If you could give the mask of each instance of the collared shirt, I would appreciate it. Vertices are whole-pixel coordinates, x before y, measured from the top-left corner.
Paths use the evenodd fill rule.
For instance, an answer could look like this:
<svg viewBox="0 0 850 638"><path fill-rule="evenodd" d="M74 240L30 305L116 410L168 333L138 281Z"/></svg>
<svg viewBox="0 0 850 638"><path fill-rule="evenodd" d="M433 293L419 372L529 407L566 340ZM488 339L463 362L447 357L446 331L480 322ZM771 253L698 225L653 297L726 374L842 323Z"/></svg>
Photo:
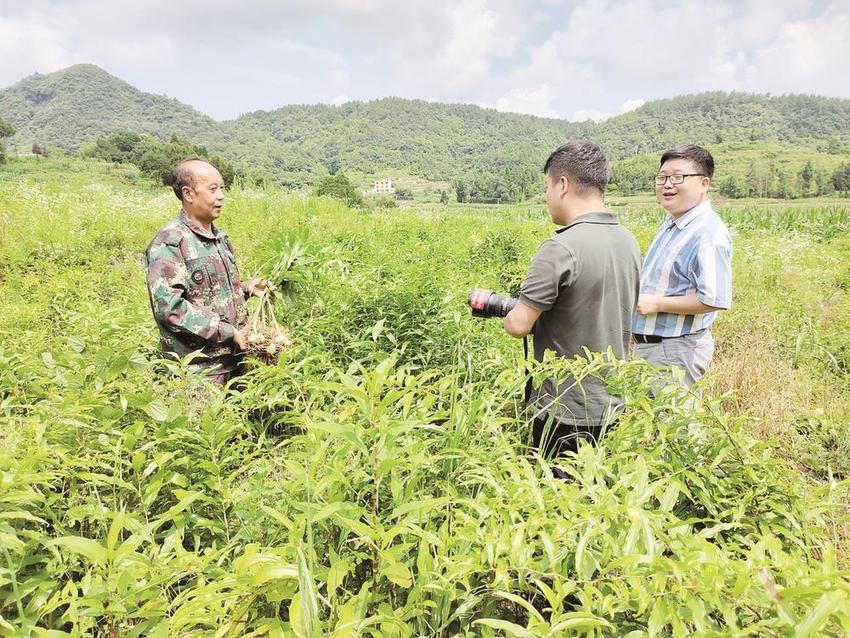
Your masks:
<svg viewBox="0 0 850 638"><path fill-rule="evenodd" d="M568 359L585 355L585 349L606 353L610 348L617 359L627 357L631 318L637 301L639 280L640 250L636 240L619 222L616 214L608 211L582 214L540 245L532 261L519 298L522 303L542 312L533 328L534 357L541 361L548 350ZM529 403L535 417L545 418L550 412L562 424L596 426L605 425L621 407L622 399L610 393L603 380L588 375L585 379L544 380L540 388L533 388Z"/></svg>
<svg viewBox="0 0 850 638"><path fill-rule="evenodd" d="M706 200L677 219L668 215L661 225L647 252L641 271L640 293L667 297L693 294L704 304L723 309L730 308L732 295L732 243L728 228L713 209L710 201ZM716 319L717 312L689 315L662 313L633 316L632 333L672 337L693 333L709 327Z"/></svg>

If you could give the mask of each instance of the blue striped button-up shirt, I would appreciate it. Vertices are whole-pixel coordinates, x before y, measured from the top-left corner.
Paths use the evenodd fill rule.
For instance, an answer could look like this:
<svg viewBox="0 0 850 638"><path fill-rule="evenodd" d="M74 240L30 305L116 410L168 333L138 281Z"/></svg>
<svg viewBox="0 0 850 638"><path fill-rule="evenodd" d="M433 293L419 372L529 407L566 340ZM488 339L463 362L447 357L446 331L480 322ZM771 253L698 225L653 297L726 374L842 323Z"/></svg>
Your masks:
<svg viewBox="0 0 850 638"><path fill-rule="evenodd" d="M707 200L677 219L667 216L652 242L642 265L640 294L664 296L680 296L695 293L698 300L707 305L724 309L730 307L732 292L732 246L728 228L712 208L711 202ZM663 313L633 316L632 333L672 337L694 333L710 326L717 316L717 311L704 314L690 315Z"/></svg>

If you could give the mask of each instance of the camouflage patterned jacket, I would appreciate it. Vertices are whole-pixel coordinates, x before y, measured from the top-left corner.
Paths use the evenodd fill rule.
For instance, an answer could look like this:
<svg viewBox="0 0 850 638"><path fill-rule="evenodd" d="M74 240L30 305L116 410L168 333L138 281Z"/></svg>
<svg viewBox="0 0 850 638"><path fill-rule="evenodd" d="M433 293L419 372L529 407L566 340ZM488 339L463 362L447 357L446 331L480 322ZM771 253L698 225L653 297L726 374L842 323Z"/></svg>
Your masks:
<svg viewBox="0 0 850 638"><path fill-rule="evenodd" d="M184 210L177 218L160 229L146 251L147 282L150 301L155 320L159 328L163 351L182 357L198 349L210 359L197 361L203 368L218 364L221 370L230 370L235 364L233 357L233 332L247 321L246 302L248 295L246 285L241 282L236 264L233 247L225 232L212 225L212 232L206 231L190 219Z"/></svg>

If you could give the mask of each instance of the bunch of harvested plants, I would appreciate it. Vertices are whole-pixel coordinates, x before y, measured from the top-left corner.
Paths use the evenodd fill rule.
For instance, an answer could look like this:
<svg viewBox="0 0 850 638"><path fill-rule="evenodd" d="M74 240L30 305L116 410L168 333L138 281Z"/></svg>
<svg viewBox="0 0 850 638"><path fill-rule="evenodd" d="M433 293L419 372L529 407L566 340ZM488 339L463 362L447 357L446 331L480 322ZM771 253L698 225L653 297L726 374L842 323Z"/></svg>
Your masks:
<svg viewBox="0 0 850 638"><path fill-rule="evenodd" d="M288 334L278 323L274 313L274 290L268 290L260 298L250 311L248 323L245 330L246 337L247 353L252 356L267 364L273 364L277 362L281 353L292 345Z"/></svg>

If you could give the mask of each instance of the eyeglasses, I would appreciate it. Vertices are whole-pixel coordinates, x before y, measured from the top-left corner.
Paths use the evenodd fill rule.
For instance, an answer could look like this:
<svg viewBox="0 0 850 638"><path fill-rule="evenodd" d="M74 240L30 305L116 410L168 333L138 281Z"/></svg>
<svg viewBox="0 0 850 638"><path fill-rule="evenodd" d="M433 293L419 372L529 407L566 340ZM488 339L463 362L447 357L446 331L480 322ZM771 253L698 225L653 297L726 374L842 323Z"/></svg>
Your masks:
<svg viewBox="0 0 850 638"><path fill-rule="evenodd" d="M706 177L706 174L674 174L670 175L656 175L654 179L656 185L663 187L669 178L671 185L677 185L684 182L685 178L693 176L699 176Z"/></svg>

